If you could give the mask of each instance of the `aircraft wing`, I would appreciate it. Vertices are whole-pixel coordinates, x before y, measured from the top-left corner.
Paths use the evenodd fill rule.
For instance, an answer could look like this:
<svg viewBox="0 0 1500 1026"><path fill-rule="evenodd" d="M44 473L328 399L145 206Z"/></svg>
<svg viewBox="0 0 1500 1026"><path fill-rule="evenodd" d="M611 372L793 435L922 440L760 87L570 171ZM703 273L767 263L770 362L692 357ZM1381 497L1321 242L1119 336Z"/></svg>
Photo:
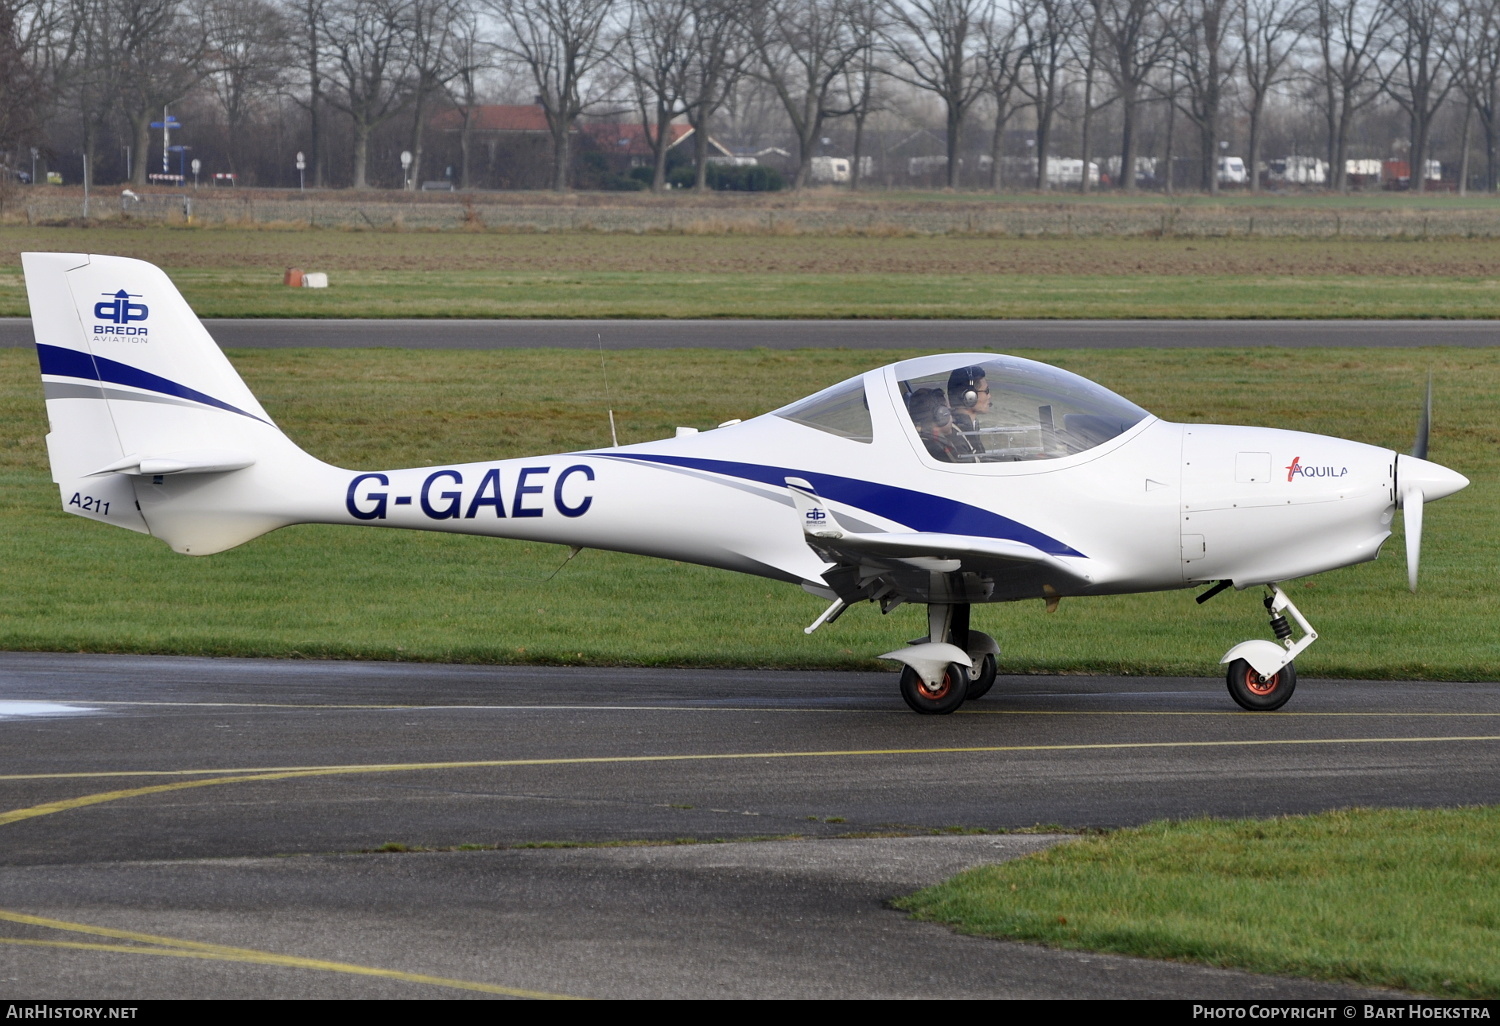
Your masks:
<svg viewBox="0 0 1500 1026"><path fill-rule="evenodd" d="M994 597L1052 597L1061 593L1073 593L1094 583L1088 559L1065 560L1018 540L932 532L854 532L843 529L810 484L799 478L786 479L801 520L806 544L835 568L823 577L845 601L877 595L884 586L926 602L933 575L964 573L983 577Z"/></svg>
<svg viewBox="0 0 1500 1026"><path fill-rule="evenodd" d="M1093 583L1088 573L1030 545L1011 540L925 532L899 533L866 533L842 532L838 538L812 537L807 539L810 546L836 563L863 563L895 561L920 569L954 571L962 569L993 572L1044 570L1078 584Z"/></svg>

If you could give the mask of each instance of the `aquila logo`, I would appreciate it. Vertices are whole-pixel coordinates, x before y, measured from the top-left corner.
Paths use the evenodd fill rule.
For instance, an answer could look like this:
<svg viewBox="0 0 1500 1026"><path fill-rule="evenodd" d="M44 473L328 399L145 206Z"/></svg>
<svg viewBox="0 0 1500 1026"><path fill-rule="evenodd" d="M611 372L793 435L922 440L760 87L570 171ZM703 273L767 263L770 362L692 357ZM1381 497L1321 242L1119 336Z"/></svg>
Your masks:
<svg viewBox="0 0 1500 1026"><path fill-rule="evenodd" d="M1300 456L1296 456L1286 468L1288 472L1287 481L1291 482L1294 477L1341 477L1347 475L1347 467L1339 468L1328 466L1317 467L1300 465Z"/></svg>
<svg viewBox="0 0 1500 1026"><path fill-rule="evenodd" d="M144 304L132 303L131 299L142 298L137 294L130 294L122 289L113 294L103 293L109 301L95 303L94 315L98 320L111 322L107 324L95 324L94 334L111 335L145 336L148 330L133 323L146 320L150 309Z"/></svg>

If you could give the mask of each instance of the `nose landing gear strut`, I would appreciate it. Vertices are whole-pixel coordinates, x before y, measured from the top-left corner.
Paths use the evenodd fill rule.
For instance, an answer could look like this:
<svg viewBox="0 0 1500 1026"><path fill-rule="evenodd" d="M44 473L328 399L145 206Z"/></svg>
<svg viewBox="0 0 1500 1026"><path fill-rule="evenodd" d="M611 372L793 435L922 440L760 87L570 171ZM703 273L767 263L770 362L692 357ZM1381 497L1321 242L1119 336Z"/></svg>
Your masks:
<svg viewBox="0 0 1500 1026"><path fill-rule="evenodd" d="M1237 704L1248 711L1271 711L1279 708L1289 700L1295 688L1296 674L1293 660L1319 636L1278 585L1269 584L1272 593L1263 600L1270 619L1270 625L1280 644L1259 640L1241 642L1224 655L1220 664L1228 664L1227 684L1230 695ZM1289 613L1302 632L1302 637L1294 641L1292 628L1283 612Z"/></svg>

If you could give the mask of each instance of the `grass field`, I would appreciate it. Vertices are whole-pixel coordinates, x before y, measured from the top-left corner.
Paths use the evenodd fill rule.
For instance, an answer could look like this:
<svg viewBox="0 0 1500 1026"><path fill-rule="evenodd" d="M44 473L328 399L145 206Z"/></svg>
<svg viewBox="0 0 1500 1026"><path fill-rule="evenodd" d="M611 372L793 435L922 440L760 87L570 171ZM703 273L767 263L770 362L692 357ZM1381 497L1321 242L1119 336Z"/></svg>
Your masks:
<svg viewBox="0 0 1500 1026"><path fill-rule="evenodd" d="M174 556L158 541L63 514L45 466L45 419L33 355L0 350L0 478L8 529L0 540L0 648L549 663L872 668L872 655L920 632L921 609L900 609L887 618L865 605L808 638L800 632L823 605L794 587L670 562L587 551L548 581L566 553L560 548L465 537L311 526L286 529L206 560ZM1408 595L1399 535L1379 561L1298 583L1298 602L1324 637L1298 661L1303 676L1493 680L1500 671L1500 603L1493 588L1500 557L1500 433L1492 413L1500 382L1500 353L1480 350L1336 351L1058 351L1033 355L1095 378L1169 419L1286 426L1408 449L1426 371L1435 371L1437 399L1432 456L1472 477L1473 486L1427 511L1421 596ZM601 445L608 439L596 353L560 351L303 351L232 352L247 381L290 435L313 454L349 468L388 468L507 457ZM1218 675L1217 657L1237 641L1266 634L1258 594L1247 590L1197 607L1190 592L1071 601L1049 616L1040 602L976 607L976 626L1000 638L1006 672L1051 671ZM868 367L911 354L892 352L634 352L610 353L609 376L623 443L763 412Z"/></svg>
<svg viewBox="0 0 1500 1026"><path fill-rule="evenodd" d="M1186 961L1259 972L1359 983L1458 998L1500 998L1500 962L1494 955L1500 935L1500 807L1437 810L1351 810L1282 819L1162 822L1081 840L1005 864L976 868L896 903L922 918L947 923L967 933L1043 943L1051 946Z"/></svg>
<svg viewBox="0 0 1500 1026"><path fill-rule="evenodd" d="M166 267L198 314L211 317L994 318L1500 318L1500 239L1095 239L938 236L873 238L770 236L551 234L249 230L146 227L93 229L0 227L0 317L28 313L18 254L28 249L97 252L140 257ZM328 290L287 289L280 284L283 269L327 270L332 284Z"/></svg>

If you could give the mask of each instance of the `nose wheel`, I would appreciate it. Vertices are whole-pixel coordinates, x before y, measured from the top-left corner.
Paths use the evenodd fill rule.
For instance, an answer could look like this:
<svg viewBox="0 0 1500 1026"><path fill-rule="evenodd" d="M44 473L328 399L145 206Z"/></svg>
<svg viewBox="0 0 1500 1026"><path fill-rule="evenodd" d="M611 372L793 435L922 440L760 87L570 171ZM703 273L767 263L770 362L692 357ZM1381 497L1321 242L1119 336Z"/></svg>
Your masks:
<svg viewBox="0 0 1500 1026"><path fill-rule="evenodd" d="M1270 711L1278 709L1290 699L1296 686L1296 674L1294 664L1288 663L1270 675L1262 675L1244 659L1236 659L1229 664L1227 675L1227 684L1230 695L1239 706L1249 711Z"/></svg>
<svg viewBox="0 0 1500 1026"><path fill-rule="evenodd" d="M1269 584L1270 594L1263 601L1270 619L1270 626L1279 643L1257 640L1244 642L1233 647L1220 661L1227 666L1227 684L1230 695L1239 706L1250 711L1271 711L1279 708L1289 700L1295 688L1296 678L1293 660L1317 639L1318 635L1278 584ZM1303 633L1300 639L1294 639L1294 631L1285 614L1289 614ZM1220 586L1203 596L1210 597L1228 585L1222 581Z"/></svg>
<svg viewBox="0 0 1500 1026"><path fill-rule="evenodd" d="M947 665L940 679L931 684L924 680L921 674L910 666L905 666L902 671L900 681L901 694L908 707L919 714L940 715L951 713L961 706L968 695L969 681L969 670L961 664L952 663Z"/></svg>

